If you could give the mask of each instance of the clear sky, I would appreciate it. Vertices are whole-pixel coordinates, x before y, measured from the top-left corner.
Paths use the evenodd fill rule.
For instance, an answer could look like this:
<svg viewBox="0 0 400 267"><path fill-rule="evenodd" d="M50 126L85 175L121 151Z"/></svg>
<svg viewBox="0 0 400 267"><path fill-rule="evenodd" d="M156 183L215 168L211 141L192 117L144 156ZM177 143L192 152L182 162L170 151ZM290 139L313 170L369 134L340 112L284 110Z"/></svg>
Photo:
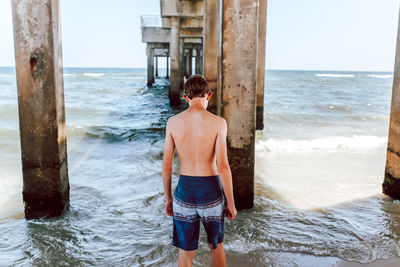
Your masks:
<svg viewBox="0 0 400 267"><path fill-rule="evenodd" d="M268 0L266 69L351 70L378 71L393 71L400 0ZM140 22L140 15L160 14L159 0L61 0L63 56L64 66L69 67L146 67L145 45L141 43ZM11 7L10 0L0 0L0 66L15 66L14 58Z"/></svg>

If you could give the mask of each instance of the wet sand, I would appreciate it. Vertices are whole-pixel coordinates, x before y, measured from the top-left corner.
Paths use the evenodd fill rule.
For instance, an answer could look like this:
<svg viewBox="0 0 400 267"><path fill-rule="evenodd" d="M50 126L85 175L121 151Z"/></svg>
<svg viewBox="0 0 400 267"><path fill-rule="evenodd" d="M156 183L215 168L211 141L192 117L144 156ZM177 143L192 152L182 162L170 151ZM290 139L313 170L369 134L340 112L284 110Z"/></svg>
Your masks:
<svg viewBox="0 0 400 267"><path fill-rule="evenodd" d="M249 266L249 260L253 266L277 266L275 267L284 266L309 267L393 267L400 266L400 257L394 257L387 259L379 259L366 263L352 262L340 259L341 258L325 256L326 257L296 253L282 252L269 252L263 256L259 255L262 253L249 253L252 254L259 254L257 255L250 255L247 257L243 257L243 255L237 255L228 252L226 253L227 261L227 266ZM200 265L196 265L196 261L194 266L202 266Z"/></svg>
<svg viewBox="0 0 400 267"><path fill-rule="evenodd" d="M400 266L400 257L392 257L392 258L381 260L376 260L365 264L352 262L345 261L341 261L336 267L356 267L360 266L373 267L391 267Z"/></svg>

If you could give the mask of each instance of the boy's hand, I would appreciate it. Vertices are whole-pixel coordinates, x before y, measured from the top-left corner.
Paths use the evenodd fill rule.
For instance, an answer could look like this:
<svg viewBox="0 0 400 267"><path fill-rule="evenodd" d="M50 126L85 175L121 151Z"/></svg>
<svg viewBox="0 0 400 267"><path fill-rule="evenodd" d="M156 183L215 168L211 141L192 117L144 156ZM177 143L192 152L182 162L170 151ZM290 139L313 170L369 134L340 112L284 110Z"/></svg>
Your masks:
<svg viewBox="0 0 400 267"><path fill-rule="evenodd" d="M229 218L227 219L234 220L237 214L237 211L234 204L230 205L228 204L225 211L226 212L226 216Z"/></svg>
<svg viewBox="0 0 400 267"><path fill-rule="evenodd" d="M172 200L165 200L165 204L166 214L169 216L173 216L173 211Z"/></svg>

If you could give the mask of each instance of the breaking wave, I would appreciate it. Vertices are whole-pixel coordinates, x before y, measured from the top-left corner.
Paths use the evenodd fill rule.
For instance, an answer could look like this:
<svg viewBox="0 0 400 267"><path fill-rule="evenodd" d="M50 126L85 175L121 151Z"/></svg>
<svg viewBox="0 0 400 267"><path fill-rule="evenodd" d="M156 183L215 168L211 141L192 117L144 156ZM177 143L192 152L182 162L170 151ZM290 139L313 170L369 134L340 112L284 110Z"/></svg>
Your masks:
<svg viewBox="0 0 400 267"><path fill-rule="evenodd" d="M383 137L372 135L354 135L351 137L339 136L335 136L323 137L311 139L302 139L298 140L290 139L281 139L271 138L265 141L260 141L256 143L256 151L267 151L271 152L276 151L294 151L325 150L334 151L341 150L364 149L368 149L378 147L385 145L387 139Z"/></svg>
<svg viewBox="0 0 400 267"><path fill-rule="evenodd" d="M340 78L353 77L356 75L352 74L316 74L317 77L325 77Z"/></svg>

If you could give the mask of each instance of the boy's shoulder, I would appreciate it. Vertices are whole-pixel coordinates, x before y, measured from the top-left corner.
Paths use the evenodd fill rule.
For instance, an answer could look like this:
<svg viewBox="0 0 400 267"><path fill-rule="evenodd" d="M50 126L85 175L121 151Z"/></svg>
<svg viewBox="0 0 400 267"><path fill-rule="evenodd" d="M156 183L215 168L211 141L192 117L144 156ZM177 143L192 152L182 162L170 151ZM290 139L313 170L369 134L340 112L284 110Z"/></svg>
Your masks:
<svg viewBox="0 0 400 267"><path fill-rule="evenodd" d="M207 111L207 113L206 113L209 120L211 120L214 124L219 126L222 125L226 125L226 121L224 118ZM184 119L185 113L187 111L182 111L184 112L179 113L168 118L167 123L168 124L179 123L179 121Z"/></svg>
<svg viewBox="0 0 400 267"><path fill-rule="evenodd" d="M167 127L175 128L176 127L180 124L181 124L183 118L182 117L184 116L182 116L184 112L181 112L181 113L174 115L168 118L167 123Z"/></svg>
<svg viewBox="0 0 400 267"><path fill-rule="evenodd" d="M210 119L219 124L224 123L227 121L222 117L211 112L207 110L206 109L207 114L210 118Z"/></svg>
<svg viewBox="0 0 400 267"><path fill-rule="evenodd" d="M179 113L168 118L167 123L167 124L169 123L173 123L175 121L179 120L182 115L183 112L182 112L180 113Z"/></svg>
<svg viewBox="0 0 400 267"><path fill-rule="evenodd" d="M208 111L211 117L218 125L226 123L226 120L222 117L214 114Z"/></svg>

